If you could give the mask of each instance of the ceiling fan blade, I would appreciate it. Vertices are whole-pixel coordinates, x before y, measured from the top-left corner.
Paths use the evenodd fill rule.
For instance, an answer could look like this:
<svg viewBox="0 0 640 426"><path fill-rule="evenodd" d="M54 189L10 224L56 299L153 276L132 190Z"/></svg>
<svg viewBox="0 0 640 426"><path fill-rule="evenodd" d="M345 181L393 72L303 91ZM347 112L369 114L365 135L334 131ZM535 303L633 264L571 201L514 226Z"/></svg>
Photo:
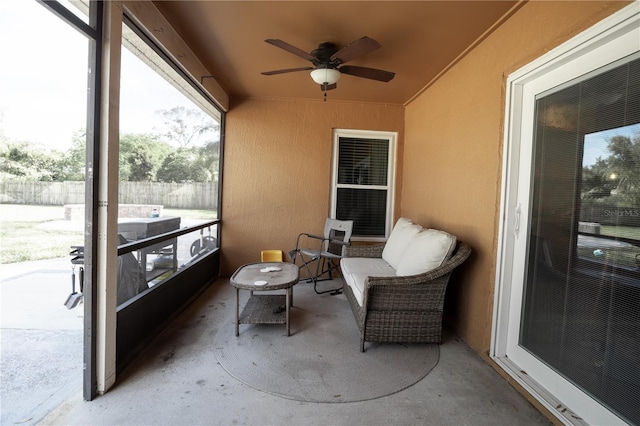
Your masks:
<svg viewBox="0 0 640 426"><path fill-rule="evenodd" d="M336 89L337 87L337 83L333 83L335 84L327 85L320 85L322 91L326 91Z"/></svg>
<svg viewBox="0 0 640 426"><path fill-rule="evenodd" d="M391 81L394 77L396 73L383 70L365 67L355 66L350 66L346 65L339 68L338 70L342 73L374 80L385 82Z"/></svg>
<svg viewBox="0 0 640 426"><path fill-rule="evenodd" d="M267 39L264 41L282 49L302 58L313 62L317 58L315 58L308 53L279 39Z"/></svg>
<svg viewBox="0 0 640 426"><path fill-rule="evenodd" d="M331 56L330 60L333 61L338 60L340 64L345 63L358 57L368 53L381 47L377 41L365 36L347 45Z"/></svg>
<svg viewBox="0 0 640 426"><path fill-rule="evenodd" d="M293 72L314 70L313 69L315 68L311 67L302 67L298 68L295 68L278 70L263 72L260 74L267 75L274 75Z"/></svg>

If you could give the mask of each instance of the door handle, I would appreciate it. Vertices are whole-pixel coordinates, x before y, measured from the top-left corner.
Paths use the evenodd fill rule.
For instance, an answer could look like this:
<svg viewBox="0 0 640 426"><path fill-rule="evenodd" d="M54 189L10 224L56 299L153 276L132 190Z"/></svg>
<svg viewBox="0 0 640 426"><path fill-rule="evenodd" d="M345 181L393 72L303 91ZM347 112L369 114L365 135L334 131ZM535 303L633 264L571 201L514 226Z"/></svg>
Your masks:
<svg viewBox="0 0 640 426"><path fill-rule="evenodd" d="M519 202L515 210L515 214L514 233L515 237L519 236L520 223L521 209L521 205Z"/></svg>

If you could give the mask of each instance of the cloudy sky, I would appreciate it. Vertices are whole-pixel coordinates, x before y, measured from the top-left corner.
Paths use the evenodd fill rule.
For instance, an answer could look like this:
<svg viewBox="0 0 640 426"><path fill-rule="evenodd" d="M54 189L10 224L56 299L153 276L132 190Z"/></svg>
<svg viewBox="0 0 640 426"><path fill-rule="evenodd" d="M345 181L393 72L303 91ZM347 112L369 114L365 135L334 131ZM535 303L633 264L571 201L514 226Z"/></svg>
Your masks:
<svg viewBox="0 0 640 426"><path fill-rule="evenodd" d="M69 147L73 133L85 128L86 120L87 42L86 38L34 0L1 0L0 5L0 50L3 56L0 69L0 131L12 140L26 140L63 150ZM194 105L127 51L123 50L121 130L128 133L150 133L161 128L163 124L156 111L181 105L191 109Z"/></svg>
<svg viewBox="0 0 640 426"><path fill-rule="evenodd" d="M583 166L594 165L599 156L604 160L610 155L607 147L609 139L614 136L625 136L631 138L640 137L640 124L636 124L620 128L593 133L585 136L585 140L583 158Z"/></svg>

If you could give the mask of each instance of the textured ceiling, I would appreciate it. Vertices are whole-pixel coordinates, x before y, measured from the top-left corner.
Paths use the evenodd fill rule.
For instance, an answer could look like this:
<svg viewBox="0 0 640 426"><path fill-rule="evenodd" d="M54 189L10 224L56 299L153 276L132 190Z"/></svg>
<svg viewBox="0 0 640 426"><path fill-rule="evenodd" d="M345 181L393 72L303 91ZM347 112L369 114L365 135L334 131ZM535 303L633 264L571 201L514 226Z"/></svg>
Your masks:
<svg viewBox="0 0 640 426"><path fill-rule="evenodd" d="M323 93L306 71L268 76L261 75L262 71L309 66L311 62L264 42L268 38L280 39L309 53L324 41L333 42L340 47L364 36L377 40L382 47L347 64L381 69L396 72L395 78L387 83L345 75L339 80L337 89L327 92L330 100L404 104L499 22L519 1L289 1L283 2L261 1L157 1L156 5L182 36L231 97L265 97L322 99Z"/></svg>

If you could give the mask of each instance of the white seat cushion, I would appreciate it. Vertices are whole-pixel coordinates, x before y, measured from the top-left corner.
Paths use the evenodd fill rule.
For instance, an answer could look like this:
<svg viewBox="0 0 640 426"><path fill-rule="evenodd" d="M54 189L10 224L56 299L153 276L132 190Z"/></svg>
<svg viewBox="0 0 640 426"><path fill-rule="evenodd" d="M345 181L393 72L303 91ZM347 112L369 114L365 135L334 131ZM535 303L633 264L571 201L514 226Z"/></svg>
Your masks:
<svg viewBox="0 0 640 426"><path fill-rule="evenodd" d="M400 218L396 223L386 243L382 253L382 258L395 269L397 269L403 256L413 237L422 229L421 226L414 223L410 220L406 218Z"/></svg>
<svg viewBox="0 0 640 426"><path fill-rule="evenodd" d="M396 272L387 262L380 258L343 258L340 263L345 282L350 286L358 303L362 306L364 295L364 284L367 277L372 276L395 276Z"/></svg>
<svg viewBox="0 0 640 426"><path fill-rule="evenodd" d="M419 274L435 269L451 256L456 244L456 237L445 232L433 229L424 229L413 237L399 264L396 273L399 276L407 276Z"/></svg>

